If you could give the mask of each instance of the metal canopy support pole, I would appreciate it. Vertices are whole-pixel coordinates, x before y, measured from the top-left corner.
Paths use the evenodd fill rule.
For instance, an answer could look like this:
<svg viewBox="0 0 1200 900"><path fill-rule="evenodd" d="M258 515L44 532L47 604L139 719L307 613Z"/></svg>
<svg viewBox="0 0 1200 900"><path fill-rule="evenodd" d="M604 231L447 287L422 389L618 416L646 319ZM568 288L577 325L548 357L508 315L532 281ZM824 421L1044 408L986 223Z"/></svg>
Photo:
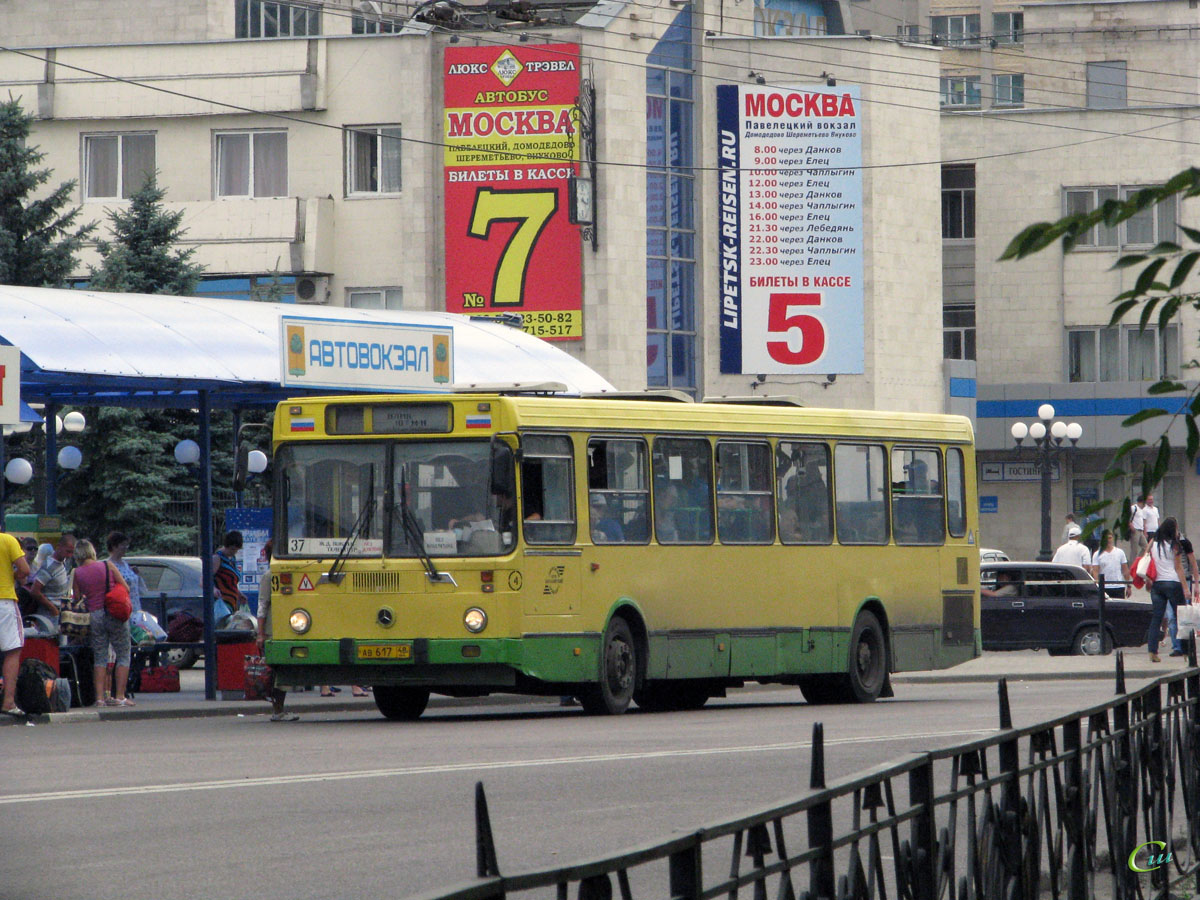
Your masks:
<svg viewBox="0 0 1200 900"><path fill-rule="evenodd" d="M56 491L57 485L57 419L58 405L53 403L47 403L44 410L45 458L45 511L47 515L56 515L58 511Z"/></svg>
<svg viewBox="0 0 1200 900"><path fill-rule="evenodd" d="M240 408L234 408L232 412L233 417L232 428L232 454L234 459L237 460L238 446L238 437L241 425L241 412ZM241 491L234 492L234 508L241 508L243 504L243 496Z"/></svg>
<svg viewBox="0 0 1200 900"><path fill-rule="evenodd" d="M213 516L211 473L211 439L210 420L211 412L209 391L203 390L198 393L199 406L200 484L200 553L202 565L202 583L205 666L205 700L216 700L216 681L217 661L214 612L214 586L212 566L214 543L212 524Z"/></svg>
<svg viewBox="0 0 1200 900"><path fill-rule="evenodd" d="M1050 561L1054 555L1051 546L1051 481L1054 462L1051 455L1050 442L1050 436L1046 435L1043 446L1039 450L1040 457L1039 462L1041 481L1041 548L1038 555L1038 561Z"/></svg>

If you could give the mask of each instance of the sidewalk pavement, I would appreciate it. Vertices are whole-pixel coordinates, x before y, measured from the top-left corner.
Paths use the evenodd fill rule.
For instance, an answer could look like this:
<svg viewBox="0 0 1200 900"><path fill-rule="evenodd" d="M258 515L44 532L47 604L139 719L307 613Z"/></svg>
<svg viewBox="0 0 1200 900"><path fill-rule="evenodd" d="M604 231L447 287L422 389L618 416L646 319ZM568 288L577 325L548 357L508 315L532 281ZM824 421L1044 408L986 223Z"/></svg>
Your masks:
<svg viewBox="0 0 1200 900"><path fill-rule="evenodd" d="M981 657L950 669L900 673L892 676L893 685L939 683L990 683L1006 676L1010 682L1046 680L1115 679L1116 655L1051 657L1045 651L1014 651L1006 652L984 652ZM221 700L207 701L204 696L204 675L202 667L181 670L181 691L173 693L137 693L134 708L88 708L28 717L29 721L42 724L105 721L160 719L240 715L269 715L270 705L264 701ZM347 685L334 698L321 697L317 691L289 692L285 709L302 715L335 712L357 712L376 715L373 697L353 698ZM1161 663L1151 664L1143 648L1123 649L1126 682L1161 676L1185 667L1187 659L1163 656ZM558 707L558 697L522 697L496 693L488 697L459 699L433 695L429 708L470 707L518 703ZM22 720L0 715L0 725L22 724ZM776 685L754 686L749 689L779 689Z"/></svg>

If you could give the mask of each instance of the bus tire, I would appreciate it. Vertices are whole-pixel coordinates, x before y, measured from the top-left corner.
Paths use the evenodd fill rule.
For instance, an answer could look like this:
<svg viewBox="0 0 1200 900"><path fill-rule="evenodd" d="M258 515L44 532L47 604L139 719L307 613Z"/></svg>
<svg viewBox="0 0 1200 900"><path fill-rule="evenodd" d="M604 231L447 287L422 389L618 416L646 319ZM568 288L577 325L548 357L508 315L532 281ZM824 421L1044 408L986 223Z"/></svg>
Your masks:
<svg viewBox="0 0 1200 900"><path fill-rule="evenodd" d="M846 678L846 702L873 703L880 695L887 680L888 671L887 646L883 630L876 615L868 610L861 610L856 618L850 641L848 671Z"/></svg>
<svg viewBox="0 0 1200 900"><path fill-rule="evenodd" d="M413 721L419 718L428 704L430 693L429 689L424 689L392 685L376 685L373 689L373 695L377 708L387 719L395 721Z"/></svg>
<svg viewBox="0 0 1200 900"><path fill-rule="evenodd" d="M578 695L584 711L592 715L619 715L626 711L631 701L639 679L640 662L637 647L631 630L625 619L615 615L611 620L603 638L601 650L601 669L598 683L586 686Z"/></svg>
<svg viewBox="0 0 1200 900"><path fill-rule="evenodd" d="M843 675L815 675L802 677L799 682L800 689L808 704L819 705L838 703L872 703L882 694L887 683L888 668L887 647L882 627L876 615L868 610L861 610L855 621L849 645L847 672Z"/></svg>

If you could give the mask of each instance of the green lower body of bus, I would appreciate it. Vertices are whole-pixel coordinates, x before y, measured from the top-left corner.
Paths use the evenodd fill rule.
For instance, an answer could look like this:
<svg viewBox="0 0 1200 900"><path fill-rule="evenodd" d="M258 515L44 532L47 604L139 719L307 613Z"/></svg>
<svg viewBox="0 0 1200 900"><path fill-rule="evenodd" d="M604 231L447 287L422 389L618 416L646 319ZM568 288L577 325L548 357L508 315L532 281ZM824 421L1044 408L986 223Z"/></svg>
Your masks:
<svg viewBox="0 0 1200 900"><path fill-rule="evenodd" d="M372 640L273 640L265 652L281 686L321 684L406 685L453 695L475 695L491 691L553 695L565 686L595 683L599 679L602 634L594 632L555 634L530 634L521 638ZM639 653L641 677L646 681L699 680L736 687L746 682L793 683L803 676L846 672L848 664L851 628L828 627L761 631L699 631L653 632L646 634ZM980 637L977 629L967 641L945 641L939 627L893 630L889 636L888 654L891 672L949 667L979 656Z"/></svg>

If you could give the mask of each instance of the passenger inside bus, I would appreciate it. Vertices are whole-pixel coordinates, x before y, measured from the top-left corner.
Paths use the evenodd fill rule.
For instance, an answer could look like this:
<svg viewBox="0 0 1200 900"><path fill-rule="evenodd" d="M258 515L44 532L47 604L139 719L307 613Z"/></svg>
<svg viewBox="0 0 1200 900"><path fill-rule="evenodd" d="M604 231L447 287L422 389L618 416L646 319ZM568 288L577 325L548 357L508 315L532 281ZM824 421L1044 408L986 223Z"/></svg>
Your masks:
<svg viewBox="0 0 1200 900"><path fill-rule="evenodd" d="M625 538L621 524L609 511L608 502L602 493L594 492L590 495L591 531L593 543L617 543L624 542Z"/></svg>

